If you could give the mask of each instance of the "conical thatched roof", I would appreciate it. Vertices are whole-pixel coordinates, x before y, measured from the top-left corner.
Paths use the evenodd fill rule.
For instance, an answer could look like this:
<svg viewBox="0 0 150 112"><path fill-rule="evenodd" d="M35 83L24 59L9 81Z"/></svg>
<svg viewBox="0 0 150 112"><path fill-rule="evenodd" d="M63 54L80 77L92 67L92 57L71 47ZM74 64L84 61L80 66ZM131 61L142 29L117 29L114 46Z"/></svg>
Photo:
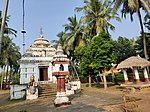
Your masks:
<svg viewBox="0 0 150 112"><path fill-rule="evenodd" d="M138 56L132 56L128 58L123 61L119 64L118 63L117 69L126 68L140 67L143 67L150 66L150 62L145 59Z"/></svg>

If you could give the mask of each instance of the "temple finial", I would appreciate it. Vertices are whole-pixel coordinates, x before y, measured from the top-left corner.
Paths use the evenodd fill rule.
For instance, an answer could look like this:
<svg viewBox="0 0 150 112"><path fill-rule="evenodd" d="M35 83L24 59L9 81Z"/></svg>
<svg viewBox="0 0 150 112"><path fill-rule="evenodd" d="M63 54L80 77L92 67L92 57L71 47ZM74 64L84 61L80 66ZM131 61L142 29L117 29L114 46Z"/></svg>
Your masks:
<svg viewBox="0 0 150 112"><path fill-rule="evenodd" d="M41 26L40 30L40 34L43 35L43 30Z"/></svg>

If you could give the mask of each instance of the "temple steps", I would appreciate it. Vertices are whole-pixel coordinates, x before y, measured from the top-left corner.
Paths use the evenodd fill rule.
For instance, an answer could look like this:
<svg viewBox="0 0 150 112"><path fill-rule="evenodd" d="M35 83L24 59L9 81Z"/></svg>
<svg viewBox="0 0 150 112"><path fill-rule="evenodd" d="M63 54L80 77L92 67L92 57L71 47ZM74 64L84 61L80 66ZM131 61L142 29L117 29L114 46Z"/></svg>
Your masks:
<svg viewBox="0 0 150 112"><path fill-rule="evenodd" d="M42 98L53 97L55 97L57 92L57 89L56 84L52 83L48 83L50 84L40 84L38 85L38 89L39 91L38 96Z"/></svg>

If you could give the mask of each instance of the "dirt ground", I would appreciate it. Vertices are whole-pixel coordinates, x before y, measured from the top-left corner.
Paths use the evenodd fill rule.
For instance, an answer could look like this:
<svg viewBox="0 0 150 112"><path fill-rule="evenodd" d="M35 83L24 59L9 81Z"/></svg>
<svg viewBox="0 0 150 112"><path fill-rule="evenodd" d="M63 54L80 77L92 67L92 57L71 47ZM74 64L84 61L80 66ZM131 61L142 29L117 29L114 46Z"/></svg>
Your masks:
<svg viewBox="0 0 150 112"><path fill-rule="evenodd" d="M64 106L58 107L54 107L53 100L54 102L55 97L51 98L39 98L35 100L18 100L10 101L9 98L9 91L0 91L0 112L124 112L124 106L125 104L123 99L123 95L125 95L126 99L131 101L126 103L126 107L132 112L150 112L150 108L148 108L150 103L150 89L142 90L144 91L133 92L127 91L119 86L112 86L107 88L107 90L104 90L104 89L100 87L100 88L93 87L91 88L84 86L83 86L81 92L71 96L69 96L71 103L71 105ZM129 108L132 107L132 109Z"/></svg>

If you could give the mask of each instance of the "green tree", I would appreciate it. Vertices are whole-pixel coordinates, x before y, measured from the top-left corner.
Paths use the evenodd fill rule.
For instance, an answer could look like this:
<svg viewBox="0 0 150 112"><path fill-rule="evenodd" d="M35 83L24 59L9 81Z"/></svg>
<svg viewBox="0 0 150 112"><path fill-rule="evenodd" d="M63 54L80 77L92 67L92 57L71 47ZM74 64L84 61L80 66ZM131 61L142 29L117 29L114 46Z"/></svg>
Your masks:
<svg viewBox="0 0 150 112"><path fill-rule="evenodd" d="M91 41L89 45L90 46L84 47L83 47L79 52L77 48L75 55L76 53L76 59L77 57L78 61L80 61L79 65L81 72L84 76L89 76L89 87L91 84L90 85L91 80L90 77L93 75L99 74L97 73L100 71L102 72L104 68L110 66L111 63L115 61L114 55L112 51L113 46L112 41L112 39L111 39L109 34L104 33L100 33L98 36L94 36Z"/></svg>
<svg viewBox="0 0 150 112"><path fill-rule="evenodd" d="M7 83L8 75L10 75L18 72L19 68L19 64L18 61L21 57L21 55L19 51L19 47L15 45L12 41L12 39L10 39L8 35L7 36L6 35L4 39L3 37L2 48L2 52L0 56L0 64L3 69L5 73L1 78L1 89L2 87L4 76L6 80L5 82ZM12 71L9 73L8 70ZM11 78L11 76L8 77Z"/></svg>
<svg viewBox="0 0 150 112"><path fill-rule="evenodd" d="M113 51L115 55L116 59L116 63L119 63L125 59L131 56L135 56L136 54L135 48L133 47L135 47L135 43L134 39L129 39L124 37L120 37L115 41L114 42L114 46Z"/></svg>
<svg viewBox="0 0 150 112"><path fill-rule="evenodd" d="M76 17L76 16L72 17L69 17L68 20L69 23L68 23L64 25L63 24L65 31L60 33L57 35L59 38L59 40L54 40L52 41L56 43L56 44L60 43L62 46L63 50L70 60L70 64L71 65L70 67L72 71L73 69L74 71L71 72L73 72L76 71L75 72L78 78L78 74L74 63L74 52L75 48L79 46L83 46L85 45L85 41L82 37L83 25L82 27L80 19L79 22Z"/></svg>
<svg viewBox="0 0 150 112"><path fill-rule="evenodd" d="M71 59L72 57L72 61L74 56L74 51L76 47L80 46L84 46L85 45L84 43L84 39L83 41L82 36L83 26L81 25L81 21L78 22L76 16L72 17L69 17L68 19L69 23L64 25L63 25L65 29L66 43L66 45L68 49L65 49L68 51L66 51L68 55L70 58Z"/></svg>
<svg viewBox="0 0 150 112"><path fill-rule="evenodd" d="M4 31L4 34L13 34L14 36L18 36L16 35L17 31L13 29L8 27L8 24L10 16L9 15L6 19ZM0 11L0 26L1 28L2 20L2 11Z"/></svg>
<svg viewBox="0 0 150 112"><path fill-rule="evenodd" d="M113 30L114 32L115 28L110 22L111 19L117 19L115 20L120 21L120 19L117 15L116 12L113 16L112 13L112 7L111 9L112 4L110 0L84 0L85 5L82 7L77 7L75 10L78 12L82 11L84 14L84 15L81 19L83 24L85 25L84 32L85 36L87 34L89 39L90 39L94 36L102 32L107 32L108 34L108 29Z"/></svg>
<svg viewBox="0 0 150 112"><path fill-rule="evenodd" d="M143 44L141 36L137 37L135 48L135 49L137 53L138 54L142 57L144 57ZM150 34L149 33L145 33L147 43L150 43ZM150 55L150 44L147 44L147 50L149 57Z"/></svg>
<svg viewBox="0 0 150 112"><path fill-rule="evenodd" d="M148 31L149 30L150 32L150 17L147 13L147 15L145 15L144 20L144 24Z"/></svg>
<svg viewBox="0 0 150 112"><path fill-rule="evenodd" d="M19 48L12 42L12 38L11 40L9 36L11 34L13 34L15 37L17 32L15 32L17 31L13 29L8 27L9 17L11 16L8 16L5 23L4 30L4 35L2 39L2 50L0 56L0 64L4 72L6 72L5 74L1 76L1 88L2 90L3 78L6 77L6 81L7 83L8 70L10 66L10 69L14 69L15 72L17 72L19 68L18 59L20 59L21 55L19 51ZM0 28L1 26L2 20L1 13L0 16Z"/></svg>
<svg viewBox="0 0 150 112"><path fill-rule="evenodd" d="M126 14L129 13L131 18L131 21L133 21L133 15L136 11L138 17L141 29L141 33L143 41L144 53L145 58L148 59L147 51L146 42L147 44L146 39L143 26L142 18L140 10L140 8L144 7L144 8L147 12L149 15L149 1L145 0L114 0L114 8L113 12L115 12L120 8L118 7L123 6L122 9L122 13L123 17L126 17Z"/></svg>
<svg viewBox="0 0 150 112"><path fill-rule="evenodd" d="M64 48L62 49L65 50L66 42L66 37L65 39L66 35L65 37L65 32L61 31L63 32L61 32L57 34L58 40L54 40L50 41L55 45L53 45L56 49L57 47L57 45L60 44L62 44L60 45Z"/></svg>
<svg viewBox="0 0 150 112"><path fill-rule="evenodd" d="M53 40L52 42L56 44L58 44L58 43L62 45L64 51L68 56L69 58L73 60L74 52L75 48L79 46L84 46L85 44L84 39L82 37L83 26L81 25L81 21L77 21L77 20L76 16L72 17L69 17L68 20L69 23L63 25L63 26L65 30L66 31L61 32L57 35L59 39L57 40Z"/></svg>

